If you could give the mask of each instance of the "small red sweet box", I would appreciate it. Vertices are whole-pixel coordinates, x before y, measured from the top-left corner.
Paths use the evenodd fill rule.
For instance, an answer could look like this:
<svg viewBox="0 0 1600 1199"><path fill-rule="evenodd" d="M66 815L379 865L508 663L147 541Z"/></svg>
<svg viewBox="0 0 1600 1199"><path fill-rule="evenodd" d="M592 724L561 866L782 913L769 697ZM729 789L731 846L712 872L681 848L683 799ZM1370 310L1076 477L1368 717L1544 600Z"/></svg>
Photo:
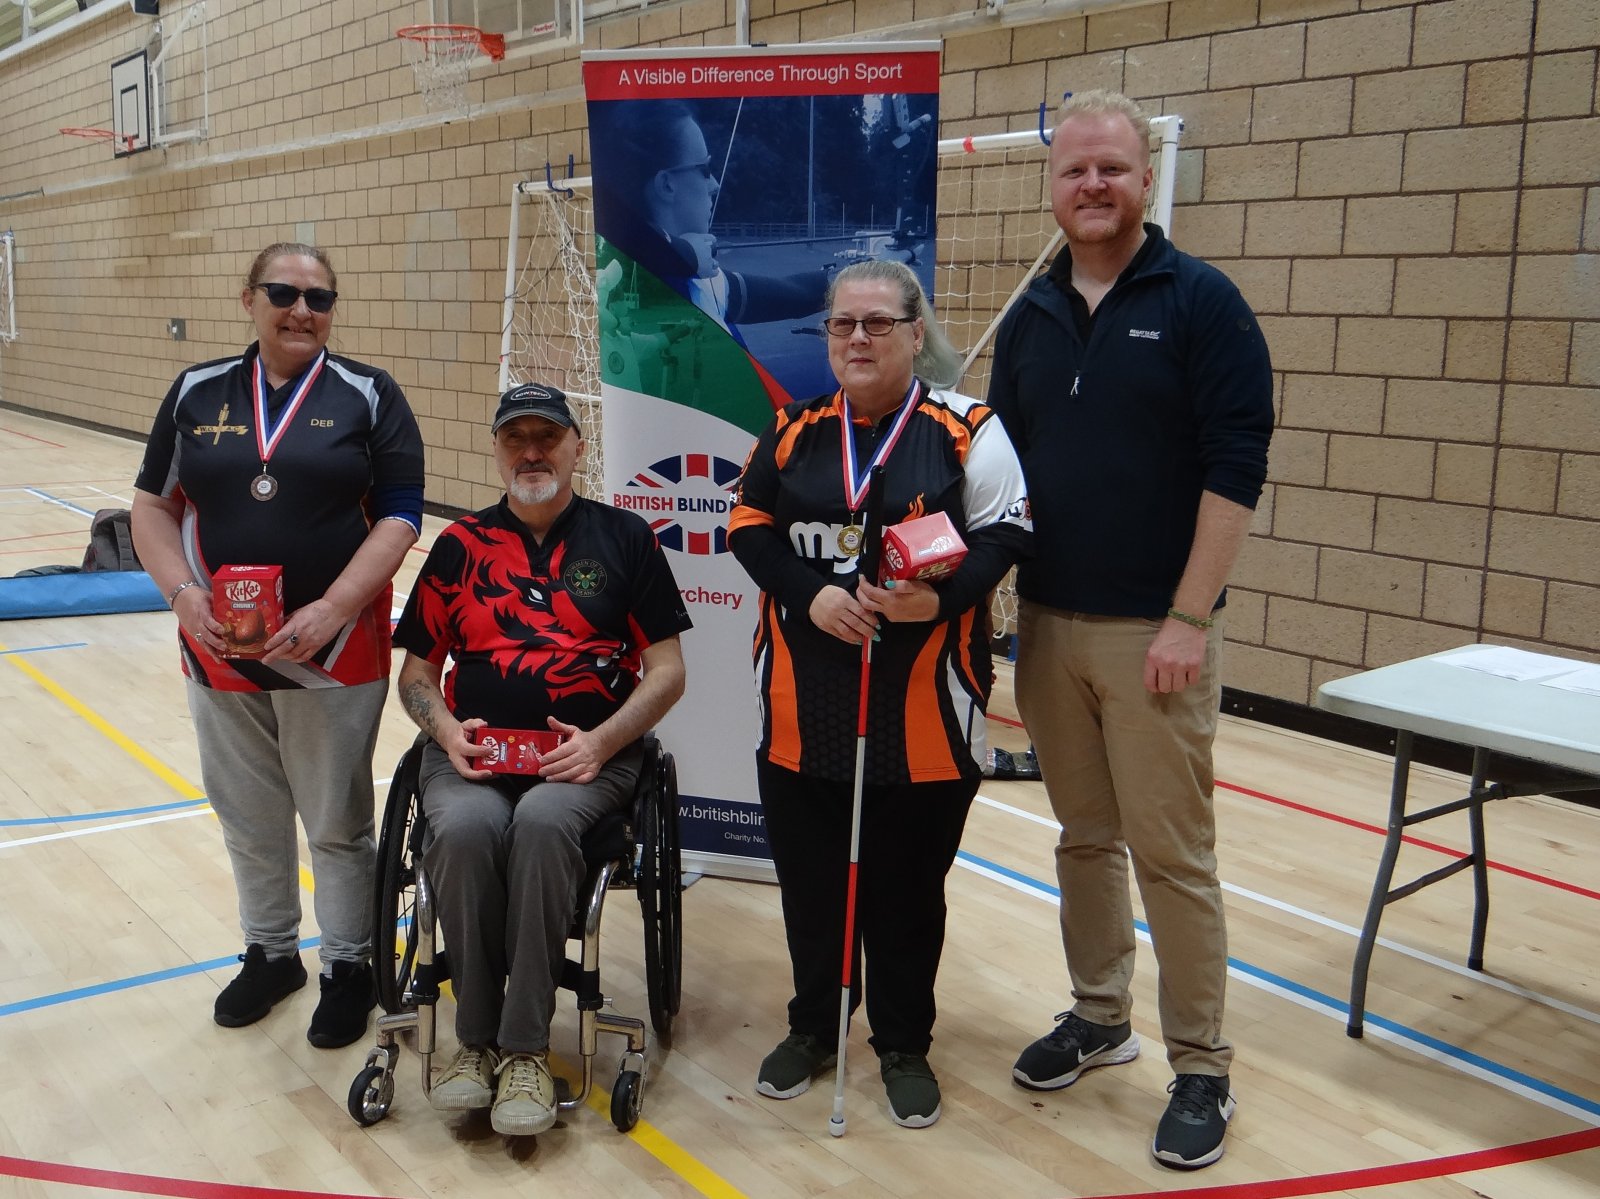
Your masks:
<svg viewBox="0 0 1600 1199"><path fill-rule="evenodd" d="M926 516L902 522L885 530L883 537L883 577L893 579L932 579L954 571L965 558L968 549L946 513L937 512Z"/></svg>
<svg viewBox="0 0 1600 1199"><path fill-rule="evenodd" d="M214 618L225 626L223 657L261 657L267 641L282 628L283 619L282 566L223 565L212 575L211 589Z"/></svg>
<svg viewBox="0 0 1600 1199"><path fill-rule="evenodd" d="M544 755L555 749L564 739L561 734L551 731L510 729L485 726L472 731L471 739L474 744L490 746L490 752L474 760L473 764L476 768L504 774L538 774Z"/></svg>

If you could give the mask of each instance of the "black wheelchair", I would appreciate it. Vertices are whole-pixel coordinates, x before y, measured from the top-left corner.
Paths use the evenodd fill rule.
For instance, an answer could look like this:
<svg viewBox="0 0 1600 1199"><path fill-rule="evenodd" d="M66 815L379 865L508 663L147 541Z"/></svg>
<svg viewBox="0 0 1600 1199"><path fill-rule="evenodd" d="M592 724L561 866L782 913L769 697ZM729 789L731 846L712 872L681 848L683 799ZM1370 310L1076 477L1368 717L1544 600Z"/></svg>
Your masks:
<svg viewBox="0 0 1600 1199"><path fill-rule="evenodd" d="M581 840L586 869L569 938L581 942L580 961L566 960L560 986L577 994L581 1083L575 1094L567 1081L557 1078L558 1108L564 1112L584 1104L591 1090L599 1032L624 1035L628 1042L611 1095L610 1116L618 1131L630 1131L639 1120L647 1071L645 1022L612 1011L599 982L599 933L605 898L611 889L635 891L643 917L646 984L651 1024L661 1044L670 1046L672 1023L680 1005L682 953L681 898L682 884L676 772L673 757L650 734L631 811L617 813L594 826ZM424 1096L432 1089L431 1058L435 1051L436 1009L442 984L449 979L448 948L437 949L434 899L422 861L427 825L419 801L419 770L425 735L402 756L389 791L379 837L373 925L379 945L393 934L395 949L390 958L375 950L374 965L381 1012L377 1020L377 1042L351 1087L346 1107L357 1122L367 1127L385 1118L393 1102L400 1035L413 1031Z"/></svg>

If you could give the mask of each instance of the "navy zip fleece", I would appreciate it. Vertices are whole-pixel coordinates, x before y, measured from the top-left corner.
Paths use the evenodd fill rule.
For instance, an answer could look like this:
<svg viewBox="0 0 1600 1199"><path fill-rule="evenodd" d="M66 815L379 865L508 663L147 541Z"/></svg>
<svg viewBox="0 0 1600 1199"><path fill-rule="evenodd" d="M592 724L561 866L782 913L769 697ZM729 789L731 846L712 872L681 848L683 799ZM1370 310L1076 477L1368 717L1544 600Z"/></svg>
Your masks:
<svg viewBox="0 0 1600 1199"><path fill-rule="evenodd" d="M1065 250L1013 308L998 329L988 403L999 414L1023 463L1034 520L1035 556L1018 567L1019 596L1054 608L1101 615L1164 619L1190 554L1202 490L1254 509L1265 479L1273 419L1271 359L1258 323L1233 283L1215 268L1174 248L1157 225L1145 224L1147 242L1097 307L1087 346L1082 340L1069 302L1071 261Z"/></svg>

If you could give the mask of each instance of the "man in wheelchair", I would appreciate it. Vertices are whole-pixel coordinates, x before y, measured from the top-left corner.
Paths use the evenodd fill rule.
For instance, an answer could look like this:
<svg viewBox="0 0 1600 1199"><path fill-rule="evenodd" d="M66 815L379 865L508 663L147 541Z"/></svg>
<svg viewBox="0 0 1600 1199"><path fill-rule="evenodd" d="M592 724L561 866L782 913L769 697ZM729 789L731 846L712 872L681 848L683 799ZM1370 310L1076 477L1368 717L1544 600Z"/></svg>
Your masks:
<svg viewBox="0 0 1600 1199"><path fill-rule="evenodd" d="M433 883L455 986L458 1053L429 1092L433 1107L446 1111L491 1108L491 1126L504 1135L539 1134L555 1122L558 1101L547 1063L550 1020L584 864L579 839L599 818L630 805L643 757L641 739L681 696L686 678L678 636L691 625L666 558L642 517L575 495L571 480L585 444L563 393L553 387L526 383L503 394L493 424L495 463L507 490L498 504L454 522L438 536L409 598L394 638L407 653L397 683L406 711L430 738L420 762L420 802L430 829L422 858Z"/></svg>

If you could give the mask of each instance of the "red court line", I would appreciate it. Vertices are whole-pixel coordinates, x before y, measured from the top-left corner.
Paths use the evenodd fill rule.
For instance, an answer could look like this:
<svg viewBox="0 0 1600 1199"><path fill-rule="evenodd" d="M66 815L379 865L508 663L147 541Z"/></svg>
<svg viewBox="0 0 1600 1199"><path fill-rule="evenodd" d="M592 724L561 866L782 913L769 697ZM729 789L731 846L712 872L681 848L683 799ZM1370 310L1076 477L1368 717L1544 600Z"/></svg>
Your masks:
<svg viewBox="0 0 1600 1199"><path fill-rule="evenodd" d="M181 1197L185 1199L373 1199L348 1193L316 1192L213 1182L206 1182L65 1165L4 1156L0 1156L0 1175L126 1193Z"/></svg>
<svg viewBox="0 0 1600 1199"><path fill-rule="evenodd" d="M1262 792L1217 780L1217 787L1256 798L1294 810L1383 836L1388 835L1384 826L1354 819ZM1600 892L1572 883L1493 860L1487 862L1489 868L1599 901ZM1466 851L1403 833L1401 841L1459 859L1469 856Z"/></svg>
<svg viewBox="0 0 1600 1199"><path fill-rule="evenodd" d="M41 443L52 447L66 449L66 446L7 427L0 427L0 431Z"/></svg>
<svg viewBox="0 0 1600 1199"><path fill-rule="evenodd" d="M0 543L49 537L70 536L78 537L82 535L81 526L74 529L15 536L0 538Z"/></svg>
<svg viewBox="0 0 1600 1199"><path fill-rule="evenodd" d="M1306 814L1384 836L1387 830L1384 826L1343 816L1318 808L1249 788L1216 780L1217 787L1279 805ZM1490 859L1487 868L1596 900L1600 900L1600 891ZM1468 852L1410 835L1402 835L1405 843L1457 858L1468 857ZM988 719L1010 727L1025 728L1020 721L990 713Z"/></svg>
<svg viewBox="0 0 1600 1199"><path fill-rule="evenodd" d="M1297 1196L1311 1196L1444 1177L1581 1152L1600 1147L1600 1128L1589 1129L1502 1147L1404 1163L1295 1178L1197 1188L1183 1191L1184 1199L1286 1199ZM1156 1196L1169 1197L1175 1192L1166 1190L1098 1196L1094 1199L1152 1199Z"/></svg>

